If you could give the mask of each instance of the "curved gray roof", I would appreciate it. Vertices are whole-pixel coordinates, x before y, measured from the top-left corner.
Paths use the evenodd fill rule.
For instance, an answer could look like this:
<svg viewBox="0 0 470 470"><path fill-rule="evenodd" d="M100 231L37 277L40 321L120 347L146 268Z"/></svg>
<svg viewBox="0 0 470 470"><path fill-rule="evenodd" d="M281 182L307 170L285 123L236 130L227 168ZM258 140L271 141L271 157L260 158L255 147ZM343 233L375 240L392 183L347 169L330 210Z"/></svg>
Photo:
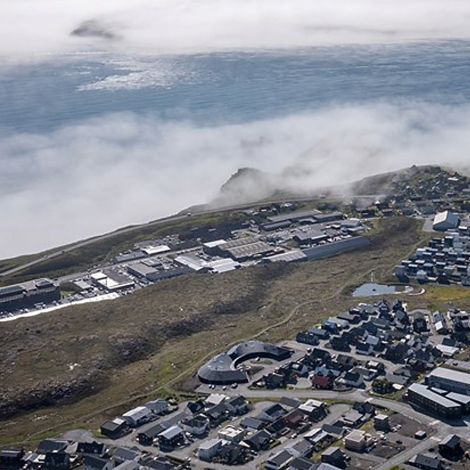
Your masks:
<svg viewBox="0 0 470 470"><path fill-rule="evenodd" d="M225 384L232 383L243 383L248 381L248 377L245 371L237 369L237 365L249 358L256 357L269 357L273 359L280 360L284 359L290 356L290 350L271 344L255 341L250 341L237 344L229 350L218 355L211 359L198 370L198 376L202 382Z"/></svg>

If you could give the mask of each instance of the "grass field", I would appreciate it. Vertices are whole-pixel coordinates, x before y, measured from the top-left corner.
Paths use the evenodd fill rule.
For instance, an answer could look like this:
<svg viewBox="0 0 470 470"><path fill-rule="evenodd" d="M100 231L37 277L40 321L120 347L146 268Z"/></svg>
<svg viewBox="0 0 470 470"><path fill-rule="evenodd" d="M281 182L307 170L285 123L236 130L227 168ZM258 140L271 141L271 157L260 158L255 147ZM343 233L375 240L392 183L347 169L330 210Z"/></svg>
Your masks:
<svg viewBox="0 0 470 470"><path fill-rule="evenodd" d="M151 397L177 395L202 363L216 353L241 340L256 338L266 341L276 341L294 337L297 332L316 323L325 317L344 311L359 300L350 297L350 289L373 276L378 280L389 275L396 263L425 241L428 235L421 232L421 222L412 219L398 218L379 221L370 247L324 260L299 264L262 266L216 275L192 275L155 285L118 300L69 308L56 312L0 325L4 354L0 359L0 410L6 418L10 409L17 413L4 420L0 429L0 445L25 443L30 444L45 436L71 428L85 427L96 431L104 418L112 417ZM444 295L433 291L429 295L429 300Z"/></svg>

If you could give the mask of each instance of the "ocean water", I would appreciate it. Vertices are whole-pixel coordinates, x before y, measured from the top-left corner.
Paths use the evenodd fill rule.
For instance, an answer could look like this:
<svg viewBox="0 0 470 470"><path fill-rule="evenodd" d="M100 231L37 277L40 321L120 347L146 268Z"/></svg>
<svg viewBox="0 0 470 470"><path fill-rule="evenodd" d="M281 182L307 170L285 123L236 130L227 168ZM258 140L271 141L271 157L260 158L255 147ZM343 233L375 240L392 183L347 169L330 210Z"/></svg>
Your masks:
<svg viewBox="0 0 470 470"><path fill-rule="evenodd" d="M187 120L202 124L241 123L317 109L330 104L394 101L406 103L418 101L456 105L468 103L470 99L470 43L462 40L408 44L311 48L292 51L265 51L182 56L119 56L97 51L89 51L64 55L35 63L0 69L0 136L18 133L44 133L91 118L114 112L130 112L155 116L163 120Z"/></svg>

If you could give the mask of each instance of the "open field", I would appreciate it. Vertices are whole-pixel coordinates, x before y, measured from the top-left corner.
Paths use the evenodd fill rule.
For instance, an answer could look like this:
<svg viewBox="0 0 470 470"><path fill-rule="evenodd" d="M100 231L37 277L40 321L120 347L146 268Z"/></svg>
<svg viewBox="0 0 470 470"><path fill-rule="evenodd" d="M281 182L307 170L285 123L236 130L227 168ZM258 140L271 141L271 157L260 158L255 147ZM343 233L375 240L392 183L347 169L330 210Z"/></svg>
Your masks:
<svg viewBox="0 0 470 470"><path fill-rule="evenodd" d="M214 354L241 340L256 338L267 341L275 341L293 337L299 329L305 328L358 302L349 295L350 288L370 278L372 272L377 280L389 273L399 259L407 255L429 235L421 233L421 222L412 219L396 219L382 220L368 248L317 262L249 268L220 275L192 275L152 286L118 300L69 308L56 312L0 325L5 354L0 358L0 375L5 378L0 385L0 410L5 419L0 430L0 444L36 441L48 434L82 426L96 431L104 417L112 417L152 396L175 394L202 363Z"/></svg>

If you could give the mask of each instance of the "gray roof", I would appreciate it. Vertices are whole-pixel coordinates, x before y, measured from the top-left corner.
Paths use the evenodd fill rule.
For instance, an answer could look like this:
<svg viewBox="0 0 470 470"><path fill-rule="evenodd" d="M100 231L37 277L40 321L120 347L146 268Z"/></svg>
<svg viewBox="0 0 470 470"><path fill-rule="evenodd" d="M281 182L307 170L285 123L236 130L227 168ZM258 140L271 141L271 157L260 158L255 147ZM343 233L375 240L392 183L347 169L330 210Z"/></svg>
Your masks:
<svg viewBox="0 0 470 470"><path fill-rule="evenodd" d="M84 461L85 467L88 467L99 470L103 469L109 462L108 460L92 455L88 454L87 454L86 454L84 458Z"/></svg>
<svg viewBox="0 0 470 470"><path fill-rule="evenodd" d="M178 426L176 425L171 427L159 434L159 437L162 437L166 439L172 439L183 432L183 430Z"/></svg>
<svg viewBox="0 0 470 470"><path fill-rule="evenodd" d="M423 397L433 401L434 402L438 403L442 406L448 408L454 408L459 406L458 404L432 391L427 387L421 384L414 383L409 387L409 391L416 393Z"/></svg>
<svg viewBox="0 0 470 470"><path fill-rule="evenodd" d="M116 459L116 457L123 460L134 460L139 454L139 452L137 448L132 448L120 447L115 450L115 451L113 455Z"/></svg>
<svg viewBox="0 0 470 470"><path fill-rule="evenodd" d="M469 374L455 370L445 368L441 367L438 367L429 374L429 378L435 377L453 381L461 383L470 384L470 374Z"/></svg>
<svg viewBox="0 0 470 470"><path fill-rule="evenodd" d="M201 367L198 371L199 378L203 381L211 383L242 383L248 381L247 375L245 371L239 370L236 367L239 362L243 361L245 357L268 357L279 360L285 358L290 352L286 349L272 344L255 341L240 343L233 347L228 351L217 355Z"/></svg>
<svg viewBox="0 0 470 470"><path fill-rule="evenodd" d="M291 453L286 450L281 450L268 459L268 461L273 463L275 465L281 466L293 459L293 457Z"/></svg>
<svg viewBox="0 0 470 470"><path fill-rule="evenodd" d="M460 445L461 440L460 437L454 434L449 434L438 444L441 446L446 446L450 448L454 448Z"/></svg>
<svg viewBox="0 0 470 470"><path fill-rule="evenodd" d="M423 466L430 469L438 469L440 466L440 461L436 458L432 456L423 454L418 454L411 458L409 462L415 465Z"/></svg>

